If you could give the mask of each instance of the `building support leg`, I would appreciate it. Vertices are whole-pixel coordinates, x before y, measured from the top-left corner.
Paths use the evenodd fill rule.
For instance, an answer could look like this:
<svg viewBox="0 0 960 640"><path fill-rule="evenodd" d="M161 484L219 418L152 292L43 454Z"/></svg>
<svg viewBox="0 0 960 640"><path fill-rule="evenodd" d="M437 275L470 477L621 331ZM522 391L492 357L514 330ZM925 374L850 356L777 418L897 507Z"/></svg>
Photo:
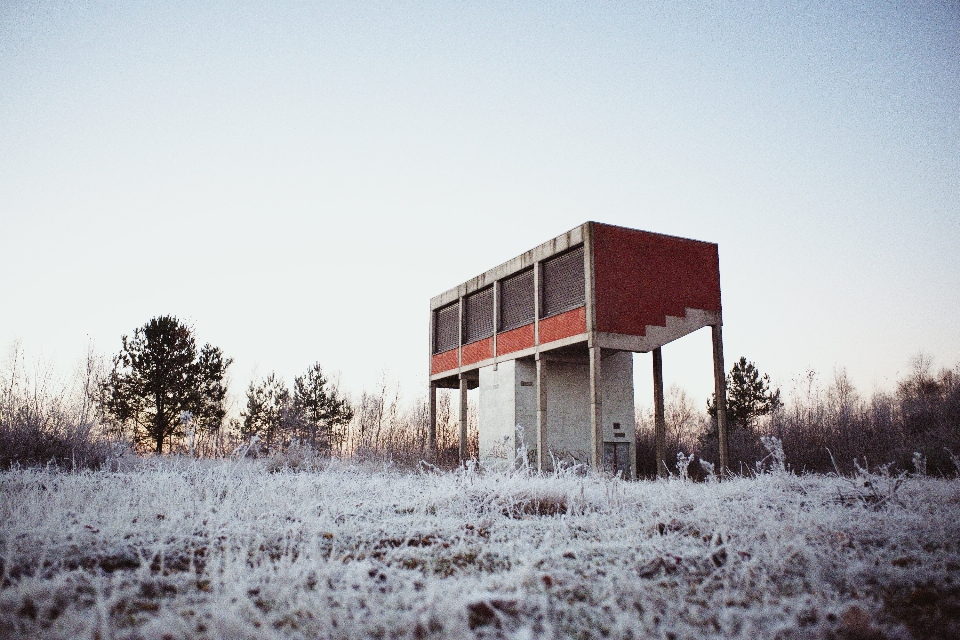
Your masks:
<svg viewBox="0 0 960 640"><path fill-rule="evenodd" d="M459 460L462 465L467 459L467 429L468 413L467 380L465 376L461 375L459 381L460 398L459 435Z"/></svg>
<svg viewBox="0 0 960 640"><path fill-rule="evenodd" d="M537 418L536 425L536 460L538 472L542 472L546 469L547 447L547 398L544 380L544 373L545 361L538 352L535 357L536 363L536 391L537 395L536 404L536 414Z"/></svg>
<svg viewBox="0 0 960 640"><path fill-rule="evenodd" d="M665 412L662 355L661 348L657 347L653 351L654 414L655 430L655 442L657 477L666 477L668 473L666 462L666 445Z"/></svg>
<svg viewBox="0 0 960 640"><path fill-rule="evenodd" d="M602 468L603 458L603 436L602 405L600 388L601 382L601 347L589 346L589 364L590 370L589 381L591 436L591 466L594 471L598 471Z"/></svg>
<svg viewBox="0 0 960 640"><path fill-rule="evenodd" d="M712 325L713 356L714 366L716 407L717 411L717 422L719 453L719 474L721 478L725 477L727 472L729 463L728 456L728 431L726 407L726 391L725 370L722 339L722 324Z"/></svg>
<svg viewBox="0 0 960 640"><path fill-rule="evenodd" d="M437 386L432 381L429 385L428 397L429 409L429 418L427 434L427 450L426 454L428 462L435 464L437 457L436 428L437 426Z"/></svg>

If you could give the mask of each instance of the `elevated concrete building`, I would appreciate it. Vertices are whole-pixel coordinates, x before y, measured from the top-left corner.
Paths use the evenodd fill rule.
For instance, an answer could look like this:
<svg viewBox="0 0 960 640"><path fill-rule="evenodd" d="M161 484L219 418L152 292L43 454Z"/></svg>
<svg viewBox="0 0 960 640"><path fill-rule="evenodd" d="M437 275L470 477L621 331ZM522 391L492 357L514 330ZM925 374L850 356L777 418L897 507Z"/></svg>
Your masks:
<svg viewBox="0 0 960 640"><path fill-rule="evenodd" d="M712 326L716 397L725 398L718 246L714 244L598 223L588 222L433 298L430 303L430 451L436 447L436 388L460 388L460 455L466 457L466 390L480 388L479 417L480 456L512 458L520 445L525 447L539 470L549 470L554 459L568 459L636 477L636 454L632 352L653 352L658 471L665 472L662 367L661 346L703 327ZM727 468L725 408L721 402L719 417L721 472Z"/></svg>

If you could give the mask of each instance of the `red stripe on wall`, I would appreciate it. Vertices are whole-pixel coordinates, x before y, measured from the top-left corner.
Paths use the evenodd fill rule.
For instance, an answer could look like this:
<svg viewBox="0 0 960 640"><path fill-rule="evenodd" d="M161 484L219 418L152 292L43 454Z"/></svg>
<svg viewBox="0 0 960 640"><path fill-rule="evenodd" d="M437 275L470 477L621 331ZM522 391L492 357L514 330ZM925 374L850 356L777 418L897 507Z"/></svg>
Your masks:
<svg viewBox="0 0 960 640"><path fill-rule="evenodd" d="M445 352L433 355L431 361L431 374L435 374L457 368L458 364L458 349L452 349Z"/></svg>
<svg viewBox="0 0 960 640"><path fill-rule="evenodd" d="M532 323L498 334L497 339L497 355L501 355L517 351L535 346L535 335L534 324Z"/></svg>
<svg viewBox="0 0 960 640"><path fill-rule="evenodd" d="M602 224L593 223L594 254L595 314L597 331L644 336L646 326L666 326L666 316L685 317L687 307L715 312L721 310L718 246L714 244Z"/></svg>
<svg viewBox="0 0 960 640"><path fill-rule="evenodd" d="M586 329L585 307L580 307L539 321L539 341L541 345L549 342L584 333Z"/></svg>
<svg viewBox="0 0 960 640"><path fill-rule="evenodd" d="M462 363L464 366L485 360L493 357L493 339L490 337L463 346Z"/></svg>

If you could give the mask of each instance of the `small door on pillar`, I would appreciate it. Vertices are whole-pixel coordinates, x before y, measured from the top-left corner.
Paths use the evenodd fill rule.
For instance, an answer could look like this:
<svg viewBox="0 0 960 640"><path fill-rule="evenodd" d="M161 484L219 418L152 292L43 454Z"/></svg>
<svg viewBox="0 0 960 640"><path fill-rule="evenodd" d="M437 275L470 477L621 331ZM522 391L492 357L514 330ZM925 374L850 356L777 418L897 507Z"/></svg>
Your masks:
<svg viewBox="0 0 960 640"><path fill-rule="evenodd" d="M625 442L604 442L604 459L603 461L605 470L612 472L615 474L620 473L627 478L630 476L629 443Z"/></svg>

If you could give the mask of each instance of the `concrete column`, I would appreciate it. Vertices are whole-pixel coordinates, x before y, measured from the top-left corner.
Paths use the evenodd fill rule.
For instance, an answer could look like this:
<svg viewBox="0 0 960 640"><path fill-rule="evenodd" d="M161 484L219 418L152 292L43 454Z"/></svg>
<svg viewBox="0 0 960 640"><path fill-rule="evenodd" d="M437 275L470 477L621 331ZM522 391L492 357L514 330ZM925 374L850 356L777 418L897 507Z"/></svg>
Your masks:
<svg viewBox="0 0 960 640"><path fill-rule="evenodd" d="M436 384L431 382L429 385L428 399L429 405L429 418L427 438L427 460L432 463L436 463L437 453L436 437L437 415L437 388Z"/></svg>
<svg viewBox="0 0 960 640"><path fill-rule="evenodd" d="M537 352L539 352L539 322L541 315L540 303L541 301L541 271L540 262L535 262L533 266L535 296L534 301L534 333L534 343L537 348Z"/></svg>
<svg viewBox="0 0 960 640"><path fill-rule="evenodd" d="M536 391L537 395L536 404L536 432L537 454L537 468L539 472L543 472L546 467L547 453L548 449L547 442L547 398L544 378L545 378L544 372L545 362L540 353L538 352L535 357L536 365Z"/></svg>
<svg viewBox="0 0 960 640"><path fill-rule="evenodd" d="M713 356L714 366L716 407L717 411L717 422L719 446L719 476L725 477L729 465L728 454L728 430L726 410L726 393L725 370L722 340L722 324L712 325Z"/></svg>
<svg viewBox="0 0 960 640"><path fill-rule="evenodd" d="M463 359L462 348L464 344L464 311L465 313L464 297L460 296L458 299L458 341L457 345L458 357L458 374L463 367Z"/></svg>
<svg viewBox="0 0 960 640"><path fill-rule="evenodd" d="M460 375L459 379L460 401L459 438L459 458L461 465L467 460L467 441L468 401L467 393L468 391L467 380L464 375Z"/></svg>
<svg viewBox="0 0 960 640"><path fill-rule="evenodd" d="M500 324L500 313L499 309L500 303L500 280L494 282L492 289L493 293L493 325L494 329L492 337L492 354L494 358L494 370L497 370L497 357L498 353L497 346L497 341Z"/></svg>
<svg viewBox="0 0 960 640"><path fill-rule="evenodd" d="M429 413L427 429L427 441L426 460L431 463L436 463L436 422L437 400L437 387L435 383L430 381L430 377L433 373L433 367L432 363L436 345L435 326L435 311L430 309L428 325L429 329L428 344L428 372L427 376L428 382L428 399Z"/></svg>
<svg viewBox="0 0 960 640"><path fill-rule="evenodd" d="M595 281L593 235L593 223L589 222L585 224L584 251L585 287L585 308L586 328L591 344L592 344L596 331L595 314Z"/></svg>
<svg viewBox="0 0 960 640"><path fill-rule="evenodd" d="M593 346L589 346L589 365L590 369L589 384L591 431L591 467L595 472L601 469L603 458L603 436L602 407L600 387L601 382L601 348Z"/></svg>
<svg viewBox="0 0 960 640"><path fill-rule="evenodd" d="M667 477L667 470L665 464L665 416L662 359L661 348L657 347L653 351L654 412L655 422L655 442L657 477Z"/></svg>

